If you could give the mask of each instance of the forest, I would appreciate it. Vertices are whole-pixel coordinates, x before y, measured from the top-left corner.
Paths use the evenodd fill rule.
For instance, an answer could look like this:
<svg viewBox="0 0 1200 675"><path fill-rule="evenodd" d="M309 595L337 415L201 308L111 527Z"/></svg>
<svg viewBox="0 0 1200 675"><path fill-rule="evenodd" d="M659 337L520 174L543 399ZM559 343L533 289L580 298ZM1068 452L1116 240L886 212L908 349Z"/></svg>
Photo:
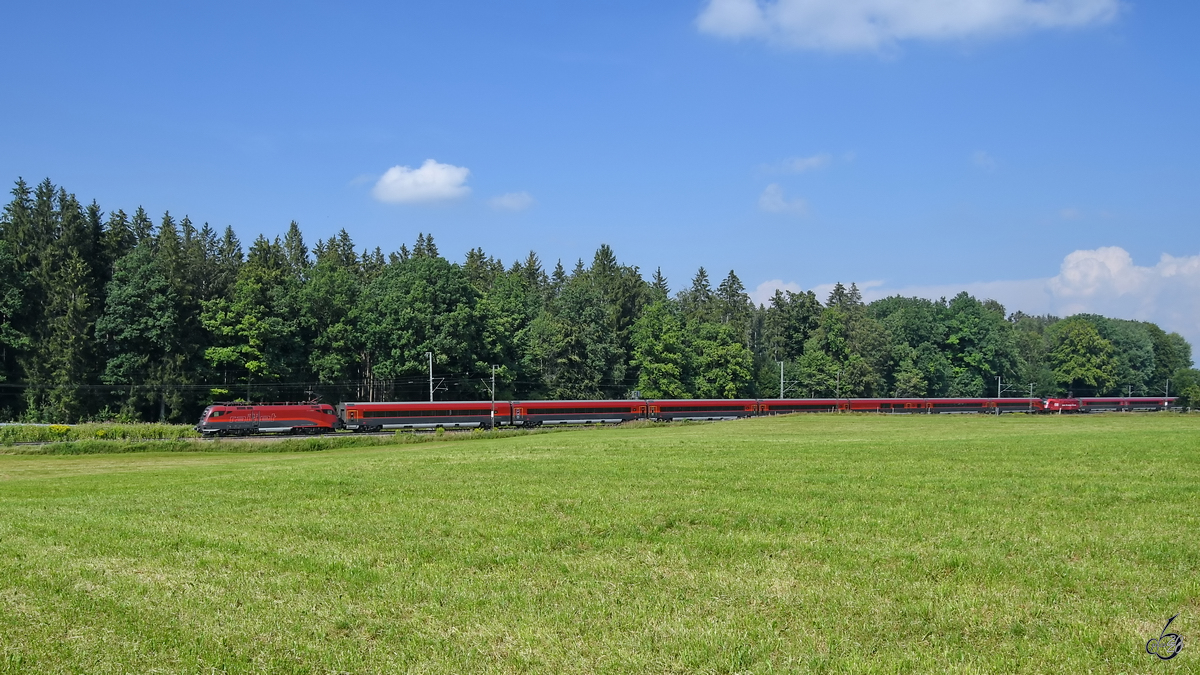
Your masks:
<svg viewBox="0 0 1200 675"><path fill-rule="evenodd" d="M828 296L778 291L767 305L755 306L733 270L716 282L703 268L674 292L659 270L649 275L619 261L611 247L601 244L591 261L549 267L534 253L507 264L476 247L457 263L442 256L430 234L390 252L357 248L346 230L309 246L294 221L281 239L258 235L246 248L230 226L221 231L167 214L153 218L143 210L104 212L95 201L86 204L48 179L33 187L18 179L0 219L0 419L34 422L125 421L193 422L207 403L232 400L425 400L429 395L430 357L438 400L490 398L508 399L683 398L780 397L803 397L942 396L1161 395L1168 389L1186 405L1200 405L1200 373L1192 368L1191 347L1184 338L1150 323L1085 314L1068 317L1032 316L962 293L948 300L890 297L865 304L857 287L838 284Z"/></svg>

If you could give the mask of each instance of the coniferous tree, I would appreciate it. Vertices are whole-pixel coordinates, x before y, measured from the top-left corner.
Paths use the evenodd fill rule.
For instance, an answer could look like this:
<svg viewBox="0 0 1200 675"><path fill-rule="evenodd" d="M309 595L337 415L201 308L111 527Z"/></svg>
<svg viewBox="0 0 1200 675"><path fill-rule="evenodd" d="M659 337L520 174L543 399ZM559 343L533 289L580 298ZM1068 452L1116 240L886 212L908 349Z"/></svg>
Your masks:
<svg viewBox="0 0 1200 675"><path fill-rule="evenodd" d="M411 259L401 263L387 266L377 277L366 284L360 302L361 329L370 354L372 375L383 380L423 375L428 367L426 353L432 351L435 369L460 376L484 372L488 366L486 358L480 358L484 351L476 315L477 294L461 267L433 254L432 239L422 236Z"/></svg>
<svg viewBox="0 0 1200 675"><path fill-rule="evenodd" d="M651 303L668 299L670 296L670 289L666 277L662 274L661 267L657 267L650 283L650 296L649 301Z"/></svg>
<svg viewBox="0 0 1200 675"><path fill-rule="evenodd" d="M693 278L690 288L680 292L678 298L682 311L689 322L704 322L712 319L712 290L707 271L701 266Z"/></svg>
<svg viewBox="0 0 1200 675"><path fill-rule="evenodd" d="M348 234L343 229L338 235L316 246L316 261L302 295L304 333L312 336L308 363L323 393L328 395L328 400L343 400L343 396L369 401L375 388L372 381L370 356L360 330L359 301L362 291L362 275L358 257Z"/></svg>
<svg viewBox="0 0 1200 675"><path fill-rule="evenodd" d="M289 270L282 244L277 240L273 242L260 235L249 252L245 263L240 267L231 298L218 298L205 304L202 319L206 328L213 336L213 346L206 349L206 359L222 376L225 384L232 391L239 391L244 382L247 397L253 397L255 382L261 397L277 396L278 388L272 385L306 367L298 327L299 318L286 300L291 291Z"/></svg>
<svg viewBox="0 0 1200 675"><path fill-rule="evenodd" d="M32 192L23 180L18 179L11 193L13 197L0 215L0 373L8 383L19 383L25 379L21 366L21 357L30 345L28 334L31 324L27 295L29 291L29 261L27 252L23 255L23 245L32 234ZM0 413L11 419L22 406L21 398L15 389L0 390Z"/></svg>
<svg viewBox="0 0 1200 675"><path fill-rule="evenodd" d="M635 324L633 331L633 357L631 362L638 372L637 388L643 398L692 398L686 379L692 368L687 336L675 302L664 297L649 305Z"/></svg>
<svg viewBox="0 0 1200 675"><path fill-rule="evenodd" d="M122 416L131 419L159 419L165 415L164 387L178 374L173 373L181 336L178 298L164 270L148 244L144 242L115 264L112 280L108 284L105 308L96 325L96 335L105 346L105 368L101 379L108 385L125 385L113 388L119 398ZM158 385L157 389L149 389L146 385Z"/></svg>
<svg viewBox="0 0 1200 675"><path fill-rule="evenodd" d="M20 379L20 373L16 366L16 355L28 346L28 341L18 328L16 322L23 305L24 278L17 266L16 258L12 255L10 243L0 236L0 382L9 382ZM0 409L7 408L10 415L15 401L8 400L8 396L0 393Z"/></svg>
<svg viewBox="0 0 1200 675"><path fill-rule="evenodd" d="M143 207L139 206L131 219L130 226L133 236L135 245L140 243L152 241L155 235L153 223Z"/></svg>
<svg viewBox="0 0 1200 675"><path fill-rule="evenodd" d="M557 296L561 291L567 280L567 276L563 267L561 259L557 261L556 266L551 276L550 291L551 296Z"/></svg>

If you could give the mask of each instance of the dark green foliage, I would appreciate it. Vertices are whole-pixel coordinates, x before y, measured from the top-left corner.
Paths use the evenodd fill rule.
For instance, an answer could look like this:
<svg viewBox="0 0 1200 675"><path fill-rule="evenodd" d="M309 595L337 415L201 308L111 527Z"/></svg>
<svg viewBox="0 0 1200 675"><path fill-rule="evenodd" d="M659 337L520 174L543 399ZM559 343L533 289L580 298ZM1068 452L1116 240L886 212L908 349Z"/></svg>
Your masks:
<svg viewBox="0 0 1200 675"><path fill-rule="evenodd" d="M468 373L482 371L487 363L476 359L481 356L482 332L476 318L477 291L472 287L462 268L435 255L432 238L422 236L410 259L387 264L377 278L364 287L358 323L370 362L370 371L375 378L393 379L420 375L428 369L427 353L432 351L435 369L441 372ZM379 395L388 396L391 392L385 388Z"/></svg>
<svg viewBox="0 0 1200 675"><path fill-rule="evenodd" d="M7 381L16 370L15 356L28 345L28 341L20 331L16 322L22 309L25 286L25 279L11 251L11 243L0 239L0 382Z"/></svg>
<svg viewBox="0 0 1200 675"><path fill-rule="evenodd" d="M1113 358L1114 349L1113 344L1102 336L1092 323L1084 318L1074 318L1055 324L1052 334L1051 362L1054 367L1055 380L1067 388L1070 395L1094 395L1109 391L1116 380L1117 361Z"/></svg>
<svg viewBox="0 0 1200 675"><path fill-rule="evenodd" d="M950 364L950 385L947 393L951 396L976 397L997 395L995 388L995 377L1010 379L1017 374L1017 348L1011 328L1005 321L1004 309L997 304L982 303L963 291L950 302L946 309L945 351Z"/></svg>
<svg viewBox="0 0 1200 675"><path fill-rule="evenodd" d="M96 325L96 338L104 345L106 362L101 381L114 385L133 385L127 388L114 389L114 397L121 396L122 413L132 418L146 417L146 407L155 401L145 399L155 394L136 385L156 384L164 385L172 379L174 360L180 347L179 299L160 265L161 258L156 259L148 244L144 243L117 261L108 284L105 308Z"/></svg>
<svg viewBox="0 0 1200 675"><path fill-rule="evenodd" d="M693 336L688 346L692 359L691 378L696 398L734 398L752 395L753 360L751 352L741 340L742 336L733 325L708 322L690 327L689 334Z"/></svg>
<svg viewBox="0 0 1200 675"><path fill-rule="evenodd" d="M527 372L538 376L544 387L544 393L552 398L571 399L594 399L626 396L625 380L626 358L620 347L613 312L606 307L601 286L583 270L572 275L559 293L533 322L525 333L524 348Z"/></svg>
<svg viewBox="0 0 1200 675"><path fill-rule="evenodd" d="M312 342L307 364L323 390L357 399L366 399L371 388L370 376L362 366L366 357L366 342L358 327L358 308L363 282L359 259L349 235L343 229L338 236L318 243L315 249L316 261L301 294L301 327Z"/></svg>
<svg viewBox="0 0 1200 675"><path fill-rule="evenodd" d="M644 398L691 398L691 392L686 383L686 377L691 368L689 361L690 353L687 348L687 337L676 303L663 297L647 307L635 325L633 340L634 345L632 365L639 371L638 388Z"/></svg>
<svg viewBox="0 0 1200 675"><path fill-rule="evenodd" d="M1179 405L1193 409L1200 408L1200 370L1189 368L1184 368L1176 371L1168 383L1171 395L1180 397ZM1166 385L1163 390L1166 391Z"/></svg>
<svg viewBox="0 0 1200 675"><path fill-rule="evenodd" d="M858 397L881 396L886 394L885 374L890 366L889 338L881 323L870 315L855 284L847 289L839 283L834 288L818 321L817 327L805 346L806 359L802 359L804 374L802 388L820 392L824 395ZM833 387L828 386L832 379Z"/></svg>
<svg viewBox="0 0 1200 675"><path fill-rule="evenodd" d="M798 293L777 290L766 313L766 345L772 360L791 361L799 358L804 353L804 346L808 339L818 327L822 309L820 302L812 291Z"/></svg>
<svg viewBox="0 0 1200 675"><path fill-rule="evenodd" d="M257 237L247 253L231 227L222 231L165 213L155 222L144 209L106 213L45 180L33 187L18 179L0 222L0 418L61 422L116 419L190 422L213 400L421 400L429 396L429 356L432 352L437 399L488 398L494 370L497 398L624 398L769 397L783 394L790 397L938 396L1004 396L1177 393L1188 406L1200 403L1200 386L1186 340L1151 324L1082 314L1065 320L1006 313L1002 305L962 293L948 301L893 297L865 304L857 286L837 284L823 303L813 292L776 292L766 306L754 307L739 276L731 270L716 286L703 267L674 298L660 269L647 282L638 268L623 264L609 246L601 245L587 266L579 259L569 275L559 260L548 273L535 252L509 265L475 247L460 265L443 258L432 236L421 232L411 247L357 251L345 230L309 248L296 221L278 238Z"/></svg>

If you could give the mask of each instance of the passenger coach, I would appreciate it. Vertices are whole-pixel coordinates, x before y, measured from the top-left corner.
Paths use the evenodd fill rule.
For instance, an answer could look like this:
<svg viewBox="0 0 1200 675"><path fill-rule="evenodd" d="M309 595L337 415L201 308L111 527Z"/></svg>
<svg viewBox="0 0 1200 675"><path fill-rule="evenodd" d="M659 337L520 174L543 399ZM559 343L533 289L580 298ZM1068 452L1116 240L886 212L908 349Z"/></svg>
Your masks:
<svg viewBox="0 0 1200 675"><path fill-rule="evenodd" d="M693 399L689 400L658 400L650 401L650 418L666 421L688 419L693 420L727 420L755 416L758 412L759 400L715 399Z"/></svg>
<svg viewBox="0 0 1200 675"><path fill-rule="evenodd" d="M533 426L547 424L614 423L646 418L648 402L639 400L544 400L540 401L512 401L512 422L516 425Z"/></svg>
<svg viewBox="0 0 1200 675"><path fill-rule="evenodd" d="M506 401L468 401L440 402L352 402L339 405L338 411L344 427L352 431L371 432L387 429L453 428L488 428L511 425L510 403Z"/></svg>

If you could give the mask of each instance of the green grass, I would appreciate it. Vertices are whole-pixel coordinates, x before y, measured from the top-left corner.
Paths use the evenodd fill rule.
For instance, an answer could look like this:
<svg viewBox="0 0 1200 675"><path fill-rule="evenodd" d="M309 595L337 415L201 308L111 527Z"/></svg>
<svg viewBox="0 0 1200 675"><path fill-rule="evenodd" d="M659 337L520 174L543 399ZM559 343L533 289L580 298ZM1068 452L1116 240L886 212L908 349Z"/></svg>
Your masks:
<svg viewBox="0 0 1200 675"><path fill-rule="evenodd" d="M1200 418L1174 415L1024 417L811 415L710 424L604 429L301 453L0 456L0 672L679 672L1196 672L1200 631ZM1160 663L1142 650L1174 613L1186 647L1175 660Z"/></svg>
<svg viewBox="0 0 1200 675"><path fill-rule="evenodd" d="M456 432L449 434L432 434L397 431L394 436L360 435L347 432L314 436L263 435L250 438L216 438L210 439L190 438L151 440L131 440L123 439L46 442L37 444L0 446L0 454L33 455L73 455L141 453L275 453L308 452L369 446L390 446L430 442L495 439L553 432L558 429L506 429L493 431Z"/></svg>
<svg viewBox="0 0 1200 675"><path fill-rule="evenodd" d="M74 425L57 425L9 424L0 427L0 446L10 446L15 443L45 443L87 441L135 441L158 440L181 440L201 437L192 425L168 424L144 424L89 423Z"/></svg>

